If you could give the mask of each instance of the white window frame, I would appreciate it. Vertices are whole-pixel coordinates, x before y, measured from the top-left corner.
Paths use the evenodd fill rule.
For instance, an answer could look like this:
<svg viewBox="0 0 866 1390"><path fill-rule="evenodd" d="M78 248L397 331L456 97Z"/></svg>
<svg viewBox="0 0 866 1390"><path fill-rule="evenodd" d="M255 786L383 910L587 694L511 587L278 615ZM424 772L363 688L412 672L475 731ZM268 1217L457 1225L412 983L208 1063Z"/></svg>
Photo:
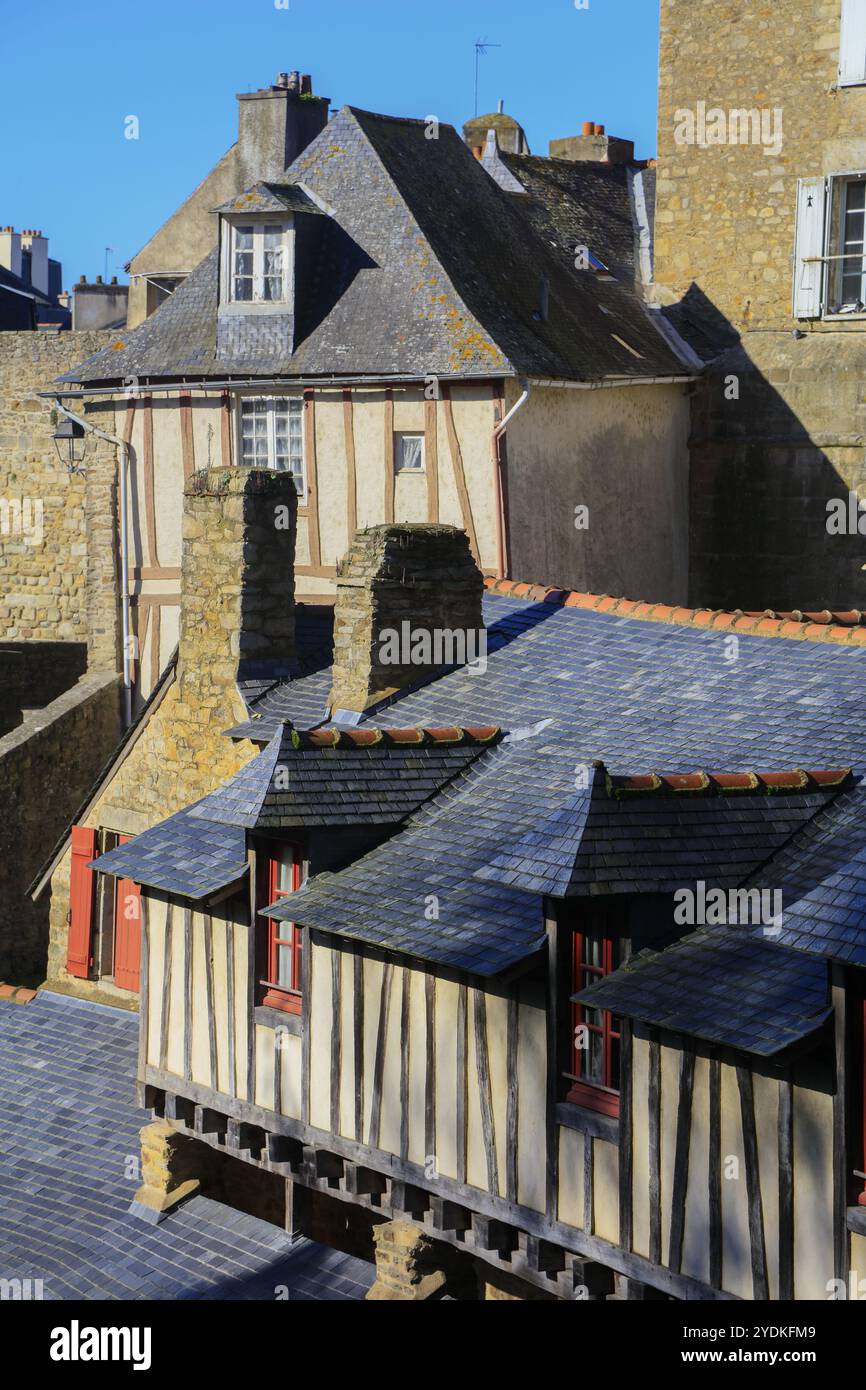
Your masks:
<svg viewBox="0 0 866 1390"><path fill-rule="evenodd" d="M393 434L393 468L395 477L404 476L412 477L424 475L426 470L425 439L423 431L415 430L395 430ZM404 467L398 461L402 456L403 441L407 439L417 439L420 443L420 466L416 468Z"/></svg>
<svg viewBox="0 0 866 1390"><path fill-rule="evenodd" d="M297 394L268 395L257 393L236 396L235 409L235 428L236 466L246 468L258 466L282 472L292 471L295 478L299 503L305 503L307 498L306 453L306 414L303 395ZM299 404L300 432L301 441L300 474L295 474L293 470L276 469L276 406L288 402ZM245 463L243 456L243 406L256 401L265 403L267 407L267 464Z"/></svg>
<svg viewBox="0 0 866 1390"><path fill-rule="evenodd" d="M288 213L284 215L236 216L222 218L223 232L221 242L221 308L229 307L232 312L286 312L293 302L294 262L293 218ZM281 247L283 254L283 299L266 299L264 295L264 232L281 229ZM253 235L252 299L236 299L234 295L236 241L238 232L251 228Z"/></svg>
<svg viewBox="0 0 866 1390"><path fill-rule="evenodd" d="M855 183L866 185L866 171L862 175L831 180L828 207L828 245L834 245L830 239L835 231L835 242L834 255L843 259L831 261L828 276L828 289L826 295L827 313L834 316L858 317L866 311L866 237L860 254L860 293L857 300L864 306L859 310L843 312L843 302L837 306L831 305L830 292L835 290L841 283L844 261L855 256L846 251L845 224L848 208L848 190ZM866 225L866 195L864 197L863 218ZM838 215L836 206L838 197Z"/></svg>
<svg viewBox="0 0 866 1390"><path fill-rule="evenodd" d="M864 294L864 309L841 312L841 306L836 299L836 290L840 282L839 267L845 257L843 240L844 236L843 212L846 186L852 182L866 181L866 168L837 172L824 178L824 201L823 232L820 257L809 257L813 262L820 261L820 303L814 314L797 314L795 304L795 317L826 320L861 320L866 318L866 294ZM803 266L799 252L799 248L795 248L794 277L803 275ZM864 246L863 261L864 291L866 291L866 246ZM820 180L810 181L804 180L800 183L814 182L817 186Z"/></svg>
<svg viewBox="0 0 866 1390"><path fill-rule="evenodd" d="M840 36L840 49L838 83L840 87L856 86L866 84L866 0L842 0Z"/></svg>

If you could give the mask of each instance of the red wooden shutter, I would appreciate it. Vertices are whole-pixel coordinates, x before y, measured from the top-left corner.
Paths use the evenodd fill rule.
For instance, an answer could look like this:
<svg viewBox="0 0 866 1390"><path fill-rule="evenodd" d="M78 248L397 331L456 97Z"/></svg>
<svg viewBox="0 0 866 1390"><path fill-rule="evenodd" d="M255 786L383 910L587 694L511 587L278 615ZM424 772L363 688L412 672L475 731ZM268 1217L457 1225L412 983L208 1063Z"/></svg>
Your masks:
<svg viewBox="0 0 866 1390"><path fill-rule="evenodd" d="M115 901L114 980L116 987L138 993L140 986L141 922L141 896L139 886L130 880L122 879L117 882ZM120 836L118 844L125 844L129 837Z"/></svg>
<svg viewBox="0 0 866 1390"><path fill-rule="evenodd" d="M97 833L96 829L73 824L71 831L72 855L70 889L70 906L67 961L67 972L77 978L87 978L90 970L95 877L93 871L87 864L97 856Z"/></svg>

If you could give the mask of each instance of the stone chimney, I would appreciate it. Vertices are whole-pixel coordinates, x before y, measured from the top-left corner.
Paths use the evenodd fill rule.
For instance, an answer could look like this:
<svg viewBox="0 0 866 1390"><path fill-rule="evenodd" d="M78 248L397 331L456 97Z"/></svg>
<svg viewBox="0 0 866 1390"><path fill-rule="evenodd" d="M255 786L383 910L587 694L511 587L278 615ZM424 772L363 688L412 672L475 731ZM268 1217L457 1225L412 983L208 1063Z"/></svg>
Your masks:
<svg viewBox="0 0 866 1390"><path fill-rule="evenodd" d="M204 722L214 716L223 718L233 698L236 679L289 675L295 652L294 573L297 498L292 475L276 471L216 467L195 472L187 482L184 495L181 608L178 677L183 702Z"/></svg>
<svg viewBox="0 0 866 1390"><path fill-rule="evenodd" d="M103 283L102 276L97 276L94 284L89 284L83 275L72 291L72 330L98 330L125 323L127 316L129 285L118 285L117 276L113 277L110 284Z"/></svg>
<svg viewBox="0 0 866 1390"><path fill-rule="evenodd" d="M20 278L22 273L21 234L16 232L10 224L0 229L0 266Z"/></svg>
<svg viewBox="0 0 866 1390"><path fill-rule="evenodd" d="M588 121L583 123L581 135L549 141L549 157L569 160L573 162L591 161L621 164L634 162L634 142L607 135L604 125Z"/></svg>
<svg viewBox="0 0 866 1390"><path fill-rule="evenodd" d="M49 291L48 238L44 236L41 230L30 229L21 232L21 241L22 259L26 252L29 256L29 282L31 287L48 296Z"/></svg>
<svg viewBox="0 0 866 1390"><path fill-rule="evenodd" d="M463 124L463 140L471 149L475 150L484 146L489 131L495 131L499 149L514 154L530 154L530 149L524 130L518 121L503 111L503 104L500 100L498 112L475 117Z"/></svg>
<svg viewBox="0 0 866 1390"><path fill-rule="evenodd" d="M483 578L472 556L465 532L450 526L393 522L357 532L338 569L334 632L333 684L330 700L332 711L362 711L443 666L477 660L484 642L482 610Z"/></svg>
<svg viewBox="0 0 866 1390"><path fill-rule="evenodd" d="M238 138L239 192L260 181L279 181L287 168L326 126L329 114L329 98L314 96L311 76L295 72L280 73L272 86L250 93L238 93L239 113Z"/></svg>

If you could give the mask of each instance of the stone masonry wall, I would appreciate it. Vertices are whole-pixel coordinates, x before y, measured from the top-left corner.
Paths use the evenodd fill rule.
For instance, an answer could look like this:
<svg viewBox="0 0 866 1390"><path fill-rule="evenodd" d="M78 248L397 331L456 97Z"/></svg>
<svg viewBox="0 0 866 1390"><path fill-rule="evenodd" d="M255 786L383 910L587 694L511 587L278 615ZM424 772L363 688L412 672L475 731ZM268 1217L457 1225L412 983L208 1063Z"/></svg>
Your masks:
<svg viewBox="0 0 866 1390"><path fill-rule="evenodd" d="M449 661L435 655L428 664L413 658L414 642L394 661L382 634L408 632L432 639L447 632L465 636L483 629L481 606L484 580L471 554L466 534L453 526L403 523L380 525L356 532L349 550L338 567L334 633L334 666L331 702L334 708L359 711ZM416 650L423 656L422 644Z"/></svg>
<svg viewBox="0 0 866 1390"><path fill-rule="evenodd" d="M29 642L13 643L0 641L0 737L21 724L24 708L40 709L66 691L86 672L86 649L83 643L61 642Z"/></svg>
<svg viewBox="0 0 866 1390"><path fill-rule="evenodd" d="M36 392L50 388L52 380L107 344L111 335L101 332L51 334L38 332L0 333L0 639L88 640L87 588L88 584L88 499L98 488L97 479L114 461L113 447L88 445L87 474L70 474L58 458L52 438L56 423L50 402L38 399ZM16 523L16 509L23 507L25 520L36 516L35 504L41 504L41 540L30 544L33 529ZM94 520L97 532L110 518L103 514Z"/></svg>
<svg viewBox="0 0 866 1390"><path fill-rule="evenodd" d="M774 335L753 334L713 363L694 399L690 479L690 602L727 609L791 611L866 610L866 534L828 532L828 500L848 501L851 492L866 498L866 356L861 335L812 334L799 341ZM728 399L728 383L736 380L739 400Z"/></svg>
<svg viewBox="0 0 866 1390"><path fill-rule="evenodd" d="M259 751L254 743L224 738L224 730L247 717L235 682L241 662L254 675L256 663L273 662L270 670L289 665L294 652L293 571L297 500L291 476L282 473L211 469L194 474L186 486L183 523L182 618L177 670L115 775L107 782L83 823L136 834L202 797L233 775ZM94 992L92 983L71 980L65 971L70 857L67 850L52 877L48 977L79 993ZM275 525L277 508L285 508L284 526Z"/></svg>
<svg viewBox="0 0 866 1390"><path fill-rule="evenodd" d="M680 300L694 285L737 329L792 326L792 281L797 179L866 167L866 87L836 87L840 39L841 0L778 0L758 4L727 0L709 4L686 0L661 0L660 78L655 253L655 280L669 300ZM760 145L698 147L675 142L677 110L695 110L700 100L710 109L782 109L782 147L779 156L766 155Z"/></svg>
<svg viewBox="0 0 866 1390"><path fill-rule="evenodd" d="M18 727L0 739L0 784L4 813L0 823L0 979L14 984L37 983L45 976L49 907L46 897L34 903L26 891L62 834L117 742L120 732L119 695L116 675L105 673L86 676L42 710L29 714Z"/></svg>
<svg viewBox="0 0 866 1390"><path fill-rule="evenodd" d="M716 361L694 399L689 500L690 604L762 610L866 609L866 538L827 533L828 503L866 488L866 324L863 319L795 321L792 306L797 185L800 178L866 169L866 87L837 87L842 0L775 0L761 5L732 0L697 5L694 0L661 0L659 154L655 230L655 297L664 304L681 304L688 318L726 328L729 342L739 333L742 345ZM696 146L676 143L677 112L697 111L699 101L728 114L733 110L781 111L781 150L768 156L760 144Z"/></svg>

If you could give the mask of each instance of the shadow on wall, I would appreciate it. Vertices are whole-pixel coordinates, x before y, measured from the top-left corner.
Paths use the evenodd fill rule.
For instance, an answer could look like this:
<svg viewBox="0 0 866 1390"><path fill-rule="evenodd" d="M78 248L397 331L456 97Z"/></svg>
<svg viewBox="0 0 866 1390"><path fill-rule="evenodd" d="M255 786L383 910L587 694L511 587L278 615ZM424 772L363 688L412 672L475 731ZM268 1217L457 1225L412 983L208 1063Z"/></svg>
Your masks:
<svg viewBox="0 0 866 1390"><path fill-rule="evenodd" d="M693 399L689 500L690 534L689 605L728 609L802 611L866 609L866 512L862 513L862 535L857 531L856 490L866 497L866 335L856 329L828 331L776 330L739 334L694 284L682 302L665 313L708 363ZM831 505L844 521L828 525Z"/></svg>
<svg viewBox="0 0 866 1390"><path fill-rule="evenodd" d="M80 680L74 672L75 650L68 658L66 687L38 709L25 711L18 724L0 738L0 790L5 814L0 822L0 980L16 985L39 985L46 977L50 897L46 892L34 903L28 889L74 817L96 777L119 742L121 730L119 681L113 672L84 675ZM46 660L38 648L80 647L84 644L33 643L20 644L33 649L34 661ZM57 680L64 668L63 658L57 657ZM51 694L46 678L45 692Z"/></svg>
<svg viewBox="0 0 866 1390"><path fill-rule="evenodd" d="M0 642L0 737L21 725L25 710L42 709L72 686L87 668L87 646L82 642L23 641L19 642Z"/></svg>

